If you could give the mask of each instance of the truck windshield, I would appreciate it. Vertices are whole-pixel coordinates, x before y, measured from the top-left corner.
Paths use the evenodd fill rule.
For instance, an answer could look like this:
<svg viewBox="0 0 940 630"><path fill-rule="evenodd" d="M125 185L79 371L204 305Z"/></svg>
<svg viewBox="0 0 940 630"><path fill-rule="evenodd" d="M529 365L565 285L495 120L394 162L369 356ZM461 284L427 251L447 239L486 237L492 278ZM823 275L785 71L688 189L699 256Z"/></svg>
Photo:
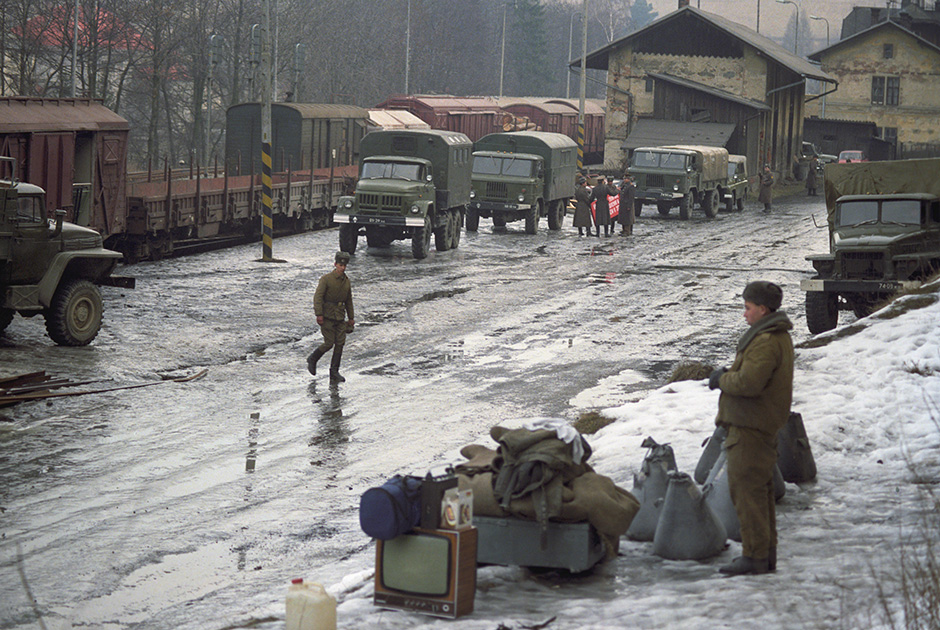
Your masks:
<svg viewBox="0 0 940 630"><path fill-rule="evenodd" d="M535 162L531 160L513 157L509 157L476 155L473 159L473 166L472 173L482 175L503 175L521 177L533 177Z"/></svg>
<svg viewBox="0 0 940 630"><path fill-rule="evenodd" d="M665 153L650 151L638 151L634 153L633 165L639 167L645 167L677 169L685 169L687 156L682 154Z"/></svg>
<svg viewBox="0 0 940 630"><path fill-rule="evenodd" d="M908 200L886 200L882 202L882 222L887 223L895 223L909 225L921 225L921 204L919 200L910 199Z"/></svg>
<svg viewBox="0 0 940 630"><path fill-rule="evenodd" d="M856 201L844 202L840 204L839 217L839 226L846 226L859 225L865 223L873 223L878 221L878 200L861 200Z"/></svg>
<svg viewBox="0 0 940 630"><path fill-rule="evenodd" d="M16 201L16 214L18 219L22 222L28 222L39 223L45 220L44 214L40 197L34 196L19 196Z"/></svg>
<svg viewBox="0 0 940 630"><path fill-rule="evenodd" d="M421 181L422 168L420 164L393 162L368 161L363 163L362 170L361 179L373 179L377 178L396 179L402 179L412 181Z"/></svg>

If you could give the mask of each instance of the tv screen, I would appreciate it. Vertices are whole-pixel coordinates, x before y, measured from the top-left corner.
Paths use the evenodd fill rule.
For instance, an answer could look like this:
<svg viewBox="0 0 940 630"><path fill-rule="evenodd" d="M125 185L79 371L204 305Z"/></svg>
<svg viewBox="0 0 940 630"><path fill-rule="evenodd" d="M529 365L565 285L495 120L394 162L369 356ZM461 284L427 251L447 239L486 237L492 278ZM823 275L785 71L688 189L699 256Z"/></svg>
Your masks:
<svg viewBox="0 0 940 630"><path fill-rule="evenodd" d="M447 595L450 589L451 561L451 540L444 536L424 533L409 533L383 542L382 546L381 581L385 588L417 595L441 597Z"/></svg>

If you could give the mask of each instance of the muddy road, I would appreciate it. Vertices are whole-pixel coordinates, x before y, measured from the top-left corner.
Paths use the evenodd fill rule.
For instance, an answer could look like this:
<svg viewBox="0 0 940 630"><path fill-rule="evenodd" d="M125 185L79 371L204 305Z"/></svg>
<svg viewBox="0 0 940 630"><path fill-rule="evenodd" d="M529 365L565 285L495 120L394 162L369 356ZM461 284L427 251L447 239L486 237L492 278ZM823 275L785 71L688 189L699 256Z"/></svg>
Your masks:
<svg viewBox="0 0 940 630"><path fill-rule="evenodd" d="M39 370L102 387L153 382L209 370L200 380L17 405L0 412L0 628L37 628L39 615L49 628L220 628L247 613L280 607L285 583L300 574L328 584L371 565L370 542L358 528L359 494L397 472L420 472L456 460L459 446L488 439L489 427L531 416L575 418L582 411L622 404L661 384L683 358L725 364L744 325L739 295L746 281L761 278L781 283L797 341L807 338L799 280L812 269L803 256L826 249L826 235L811 219L825 214L822 197L780 199L773 214L761 214L754 202L742 213L723 213L709 221L697 210L690 221L660 217L647 205L632 237L579 237L569 223L562 231L525 235L520 221L497 233L486 219L476 234L464 234L459 248L414 261L409 242L399 241L386 249L367 249L363 238L350 264L358 326L347 342L342 370L348 382L331 389L326 374L311 379L304 359L321 337L313 324L312 299L317 279L331 268L338 241L335 229L276 240L273 253L284 263L259 263L261 244L124 268L120 273L137 277L136 291L105 288L105 324L93 345L60 349L45 336L42 318L16 318L0 339L0 377Z"/></svg>

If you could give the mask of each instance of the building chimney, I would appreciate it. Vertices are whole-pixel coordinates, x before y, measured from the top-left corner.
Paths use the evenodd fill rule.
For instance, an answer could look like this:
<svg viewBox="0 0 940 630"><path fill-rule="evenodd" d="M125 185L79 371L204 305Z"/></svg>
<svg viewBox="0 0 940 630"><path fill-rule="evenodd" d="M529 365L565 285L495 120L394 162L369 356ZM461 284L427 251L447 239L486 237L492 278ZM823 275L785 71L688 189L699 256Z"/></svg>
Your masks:
<svg viewBox="0 0 940 630"><path fill-rule="evenodd" d="M678 0L678 9L681 9L690 5L690 0Z"/></svg>

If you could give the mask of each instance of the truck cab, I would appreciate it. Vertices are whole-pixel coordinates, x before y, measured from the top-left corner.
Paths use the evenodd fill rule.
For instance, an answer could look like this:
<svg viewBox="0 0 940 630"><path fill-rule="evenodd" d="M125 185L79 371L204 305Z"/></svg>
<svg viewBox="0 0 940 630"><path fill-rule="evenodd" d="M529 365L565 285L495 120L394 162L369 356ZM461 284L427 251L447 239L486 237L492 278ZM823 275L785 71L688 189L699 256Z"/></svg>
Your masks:
<svg viewBox="0 0 940 630"><path fill-rule="evenodd" d="M41 313L45 317L47 333L59 345L79 346L88 344L95 338L101 326L103 306L98 284L133 288L135 279L111 277L111 272L122 257L120 253L103 248L100 233L64 221L66 211L57 209L55 221L48 220L45 213L45 191L38 186L16 181L11 175L16 172L15 164L5 162L12 158L0 158L0 165L9 166L10 179L0 179L0 333L7 328L16 313L28 318Z"/></svg>
<svg viewBox="0 0 940 630"><path fill-rule="evenodd" d="M680 219L688 219L695 204L699 204L708 218L717 216L718 205L727 187L728 177L728 151L722 147L677 145L662 147L642 147L635 149L631 157L629 170L636 186L635 199L635 212L639 217L643 203L655 204L659 213L666 216L674 206L678 207Z"/></svg>
<svg viewBox="0 0 940 630"><path fill-rule="evenodd" d="M464 134L438 130L372 131L364 137L360 145L361 159L359 177L354 194L341 197L333 220L340 224L339 237L340 249L350 254L356 251L359 236L364 233L369 247L386 247L396 240L411 239L413 258L422 259L428 256L432 233L438 252L458 247L465 207L469 199L471 143Z"/></svg>

